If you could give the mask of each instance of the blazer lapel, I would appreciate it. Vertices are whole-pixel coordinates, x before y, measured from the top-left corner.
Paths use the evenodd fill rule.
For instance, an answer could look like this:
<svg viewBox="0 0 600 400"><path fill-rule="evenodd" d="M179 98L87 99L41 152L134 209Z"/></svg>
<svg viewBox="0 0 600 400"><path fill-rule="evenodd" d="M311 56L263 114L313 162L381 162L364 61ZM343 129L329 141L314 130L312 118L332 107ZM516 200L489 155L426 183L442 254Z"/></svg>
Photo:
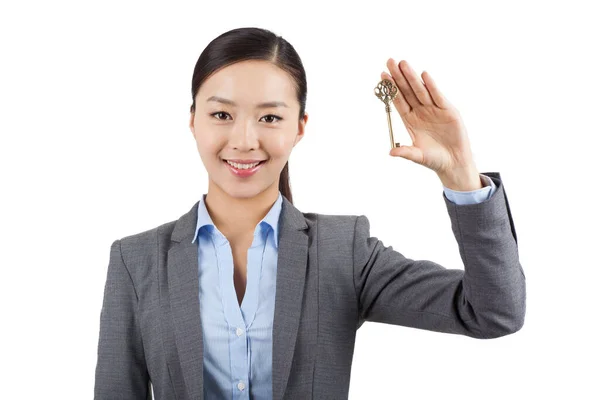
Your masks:
<svg viewBox="0 0 600 400"><path fill-rule="evenodd" d="M272 387L274 399L282 399L290 373L302 308L308 257L308 241L307 226L304 215L284 196L278 230L278 253L275 304L273 327ZM203 399L203 344L199 300L198 252L197 243L192 243L197 217L198 201L191 209L177 220L171 238L173 243L168 252L167 270L170 305L174 324L176 344L184 380L190 398Z"/></svg>
<svg viewBox="0 0 600 400"><path fill-rule="evenodd" d="M198 201L192 209L181 217L176 223L171 236L172 246L168 252L167 271L170 304L175 332L175 339L187 394L189 399L201 399L203 395L203 343L200 317L199 296L198 253L197 243L192 243L197 217Z"/></svg>
<svg viewBox="0 0 600 400"><path fill-rule="evenodd" d="M283 398L290 372L295 346L303 301L307 265L308 261L308 226L302 213L283 196L282 211L279 224L278 257L276 279L276 290L274 316L272 332L273 341L272 346L272 369L273 399L279 399Z"/></svg>

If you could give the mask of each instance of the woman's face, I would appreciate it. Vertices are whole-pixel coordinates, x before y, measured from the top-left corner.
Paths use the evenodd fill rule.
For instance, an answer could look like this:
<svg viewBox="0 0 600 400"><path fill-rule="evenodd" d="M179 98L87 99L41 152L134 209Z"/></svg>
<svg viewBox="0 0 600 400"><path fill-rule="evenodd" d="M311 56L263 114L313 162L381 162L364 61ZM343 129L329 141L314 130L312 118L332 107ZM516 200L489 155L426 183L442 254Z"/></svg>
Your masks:
<svg viewBox="0 0 600 400"><path fill-rule="evenodd" d="M308 116L306 112L302 120L298 119L299 105L291 76L281 69L268 62L260 60L247 60L227 66L217 71L202 84L195 98L196 107L190 118L190 128L194 136L201 159L209 175L210 185L215 184L224 192L233 197L248 198L256 196L267 189L278 190L280 173L288 160L293 147L302 139ZM243 178L235 174L224 160L265 160L254 174ZM282 105L271 104L260 107L261 103L282 102Z"/></svg>

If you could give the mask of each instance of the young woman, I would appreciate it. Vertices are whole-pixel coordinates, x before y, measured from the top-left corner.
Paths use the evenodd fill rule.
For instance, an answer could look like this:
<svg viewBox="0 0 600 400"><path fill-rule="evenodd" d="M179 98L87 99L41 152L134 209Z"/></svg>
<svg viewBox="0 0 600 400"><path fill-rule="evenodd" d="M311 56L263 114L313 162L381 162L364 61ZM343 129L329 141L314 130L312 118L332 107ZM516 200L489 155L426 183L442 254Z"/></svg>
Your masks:
<svg viewBox="0 0 600 400"><path fill-rule="evenodd" d="M422 82L406 61L386 63L391 75L382 72L381 78L393 80L401 91L393 102L414 143L390 150L390 155L405 158L435 171L443 184L443 195L465 270L448 269L431 261L409 259L371 235L367 216L304 213L294 207L289 182L288 160L295 145L303 138L308 115L305 111L307 86L305 72L298 54L286 40L264 29L247 28L231 30L214 39L201 54L193 72L190 129L209 177L208 192L178 219L149 230L113 241L101 313L95 385L95 399L149 399L152 390L156 399L338 399L347 398L356 331L366 320L488 339L517 332L524 323L526 301L525 278L518 256L517 237L500 174L477 172L464 126L457 110L448 102L425 71Z"/></svg>

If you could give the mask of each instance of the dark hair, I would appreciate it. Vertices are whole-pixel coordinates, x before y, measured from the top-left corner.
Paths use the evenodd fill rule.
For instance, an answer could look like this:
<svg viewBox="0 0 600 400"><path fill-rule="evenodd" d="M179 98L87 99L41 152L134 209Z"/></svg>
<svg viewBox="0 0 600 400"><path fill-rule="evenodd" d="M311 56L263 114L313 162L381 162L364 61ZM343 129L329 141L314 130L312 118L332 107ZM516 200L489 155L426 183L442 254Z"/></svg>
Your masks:
<svg viewBox="0 0 600 400"><path fill-rule="evenodd" d="M300 107L298 119L302 119L305 113L307 90L306 74L300 58L291 44L281 37L268 30L254 27L246 27L231 30L222 34L211 41L200 55L194 69L192 81L192 96L193 102L189 111L195 112L195 98L202 84L213 72L227 65L246 60L264 60L272 63L290 74L294 81L297 97ZM293 204L292 196L289 179L289 168L287 161L279 178L279 191Z"/></svg>

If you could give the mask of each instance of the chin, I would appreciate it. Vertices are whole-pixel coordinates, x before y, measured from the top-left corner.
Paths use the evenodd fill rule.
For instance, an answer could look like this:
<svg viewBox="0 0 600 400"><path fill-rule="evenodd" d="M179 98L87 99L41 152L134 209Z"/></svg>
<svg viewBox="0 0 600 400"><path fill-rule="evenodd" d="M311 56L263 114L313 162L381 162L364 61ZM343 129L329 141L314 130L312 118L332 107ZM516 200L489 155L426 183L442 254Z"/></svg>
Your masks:
<svg viewBox="0 0 600 400"><path fill-rule="evenodd" d="M223 191L232 197L241 199L248 198L253 198L259 195L263 192L268 189L269 186L265 186L261 183L257 182L248 182L248 184L244 183L233 184L229 183L225 185L219 185Z"/></svg>

